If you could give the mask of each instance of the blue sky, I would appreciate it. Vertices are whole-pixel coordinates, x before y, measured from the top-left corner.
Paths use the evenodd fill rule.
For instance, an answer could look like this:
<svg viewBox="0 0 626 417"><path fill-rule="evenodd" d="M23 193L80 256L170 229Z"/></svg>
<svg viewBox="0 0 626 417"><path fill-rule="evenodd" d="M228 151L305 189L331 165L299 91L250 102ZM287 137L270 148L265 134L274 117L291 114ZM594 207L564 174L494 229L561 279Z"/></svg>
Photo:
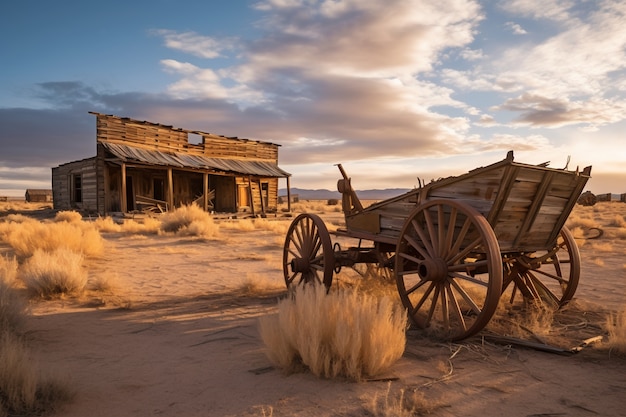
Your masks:
<svg viewBox="0 0 626 417"><path fill-rule="evenodd" d="M595 193L626 193L626 3L622 0L517 0L497 1L445 0L251 0L208 1L204 0L60 1L24 0L0 5L0 195L23 195L26 188L50 188L51 167L95 155L95 118L89 110L190 129L281 144L279 165L292 174L292 187L334 189L339 174L334 164L342 163L357 189L412 187L425 180L459 174L501 160L512 148L518 161L564 167L570 156L569 169L594 165L587 189Z"/></svg>

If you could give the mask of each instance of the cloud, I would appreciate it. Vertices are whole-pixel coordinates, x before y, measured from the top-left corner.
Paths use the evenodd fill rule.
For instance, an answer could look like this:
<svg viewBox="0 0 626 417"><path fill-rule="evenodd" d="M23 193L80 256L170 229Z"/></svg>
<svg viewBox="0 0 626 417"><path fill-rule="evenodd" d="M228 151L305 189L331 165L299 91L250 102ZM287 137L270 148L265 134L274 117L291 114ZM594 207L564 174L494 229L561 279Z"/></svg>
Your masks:
<svg viewBox="0 0 626 417"><path fill-rule="evenodd" d="M211 37L203 36L194 32L185 32L181 33L171 30L161 29L159 30L153 30L152 33L163 38L165 46L172 49L181 51L201 58L212 59L222 56L222 51L233 49L236 45L236 39L232 38L224 38L216 39Z"/></svg>
<svg viewBox="0 0 626 417"><path fill-rule="evenodd" d="M518 24L513 22L506 22L505 26L511 29L513 34L518 35L524 35L528 33L527 31L523 29L521 25Z"/></svg>
<svg viewBox="0 0 626 417"><path fill-rule="evenodd" d="M589 99L585 101L573 102L566 99L557 99L534 94L525 93L515 98L510 99L500 106L493 110L507 110L521 113L514 123L520 124L551 127L560 127L575 124L584 124L595 129L599 126L624 120L626 112L626 102L606 99Z"/></svg>
<svg viewBox="0 0 626 417"><path fill-rule="evenodd" d="M577 3L573 0L554 0L550 1L540 0L504 0L499 3L500 7L511 13L538 19L544 19L562 21L569 19L570 15L570 11Z"/></svg>

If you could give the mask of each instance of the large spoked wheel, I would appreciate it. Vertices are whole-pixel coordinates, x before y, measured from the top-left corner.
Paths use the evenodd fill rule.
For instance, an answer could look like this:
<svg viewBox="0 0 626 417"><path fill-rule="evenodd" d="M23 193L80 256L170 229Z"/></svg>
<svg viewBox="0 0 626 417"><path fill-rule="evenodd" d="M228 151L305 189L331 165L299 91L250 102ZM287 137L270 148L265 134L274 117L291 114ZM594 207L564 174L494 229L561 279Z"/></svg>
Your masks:
<svg viewBox="0 0 626 417"><path fill-rule="evenodd" d="M323 283L327 289L331 287L334 265L334 257L332 245L329 233L323 221L319 216L312 214L300 214L291 224L286 237L283 254L283 269L285 280L287 286L309 283Z"/></svg>
<svg viewBox="0 0 626 417"><path fill-rule="evenodd" d="M572 234L567 228L563 227L553 248L547 251L535 252L529 255L518 255L509 262L505 262L505 289L512 284L510 302L514 303L516 299L521 297L526 301L540 302L554 308L560 308L573 298L578 285L581 268L581 260L578 247Z"/></svg>
<svg viewBox="0 0 626 417"><path fill-rule="evenodd" d="M434 332L439 337L452 340L460 340L473 335L485 327L497 308L502 286L502 260L497 239L489 223L478 211L460 201L439 199L427 202L414 210L404 224L396 249L395 277L400 296L411 320L417 327Z"/></svg>

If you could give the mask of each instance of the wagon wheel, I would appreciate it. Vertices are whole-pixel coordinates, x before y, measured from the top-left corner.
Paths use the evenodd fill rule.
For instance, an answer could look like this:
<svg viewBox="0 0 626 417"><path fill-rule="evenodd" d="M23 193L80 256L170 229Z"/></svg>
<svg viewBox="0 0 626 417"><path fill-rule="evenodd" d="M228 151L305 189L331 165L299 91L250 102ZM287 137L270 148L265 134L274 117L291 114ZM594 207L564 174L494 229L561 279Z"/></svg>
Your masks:
<svg viewBox="0 0 626 417"><path fill-rule="evenodd" d="M293 284L317 282L322 283L328 288L331 286L334 266L334 255L329 233L323 221L319 216L312 214L300 214L291 224L286 237L283 253L283 271L287 287Z"/></svg>
<svg viewBox="0 0 626 417"><path fill-rule="evenodd" d="M561 307L571 300L577 288L579 280L581 267L581 260L579 251L573 235L567 228L563 227L553 248L546 251L536 252L530 255L519 255L511 262L505 265L505 289L512 283L513 285L509 302L514 303L516 297L520 295L527 301L538 301L556 308Z"/></svg>
<svg viewBox="0 0 626 417"><path fill-rule="evenodd" d="M423 329L429 328L442 337L453 340L458 340L471 336L486 326L498 306L502 285L502 261L498 241L489 223L479 212L466 204L453 200L436 199L428 202L416 208L409 216L404 225L397 245L395 271L397 285L403 304L408 310L408 315L416 326Z"/></svg>

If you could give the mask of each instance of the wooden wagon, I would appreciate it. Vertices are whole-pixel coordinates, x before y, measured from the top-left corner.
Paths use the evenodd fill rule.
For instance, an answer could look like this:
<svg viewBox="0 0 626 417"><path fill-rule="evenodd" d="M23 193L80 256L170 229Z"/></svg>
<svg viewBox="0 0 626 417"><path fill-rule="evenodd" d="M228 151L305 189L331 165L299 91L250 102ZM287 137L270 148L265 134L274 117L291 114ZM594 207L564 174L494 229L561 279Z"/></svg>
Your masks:
<svg viewBox="0 0 626 417"><path fill-rule="evenodd" d="M283 270L287 286L316 281L330 289L334 273L345 267L359 266L376 270L380 276L395 279L400 297L413 324L420 328L431 328L446 339L459 340L475 334L488 324L504 294L511 303L517 300L546 303L558 308L571 300L578 284L580 273L580 254L572 234L564 225L587 181L590 177L591 166L579 171L549 168L546 164L532 165L515 162L512 150L504 160L459 176L437 180L396 197L363 208L342 166L338 165L343 177L338 182L346 228L334 232L337 236L358 239L358 245L343 250L337 242L332 243L327 227L319 216L306 213L295 218L287 233L283 253Z"/></svg>

